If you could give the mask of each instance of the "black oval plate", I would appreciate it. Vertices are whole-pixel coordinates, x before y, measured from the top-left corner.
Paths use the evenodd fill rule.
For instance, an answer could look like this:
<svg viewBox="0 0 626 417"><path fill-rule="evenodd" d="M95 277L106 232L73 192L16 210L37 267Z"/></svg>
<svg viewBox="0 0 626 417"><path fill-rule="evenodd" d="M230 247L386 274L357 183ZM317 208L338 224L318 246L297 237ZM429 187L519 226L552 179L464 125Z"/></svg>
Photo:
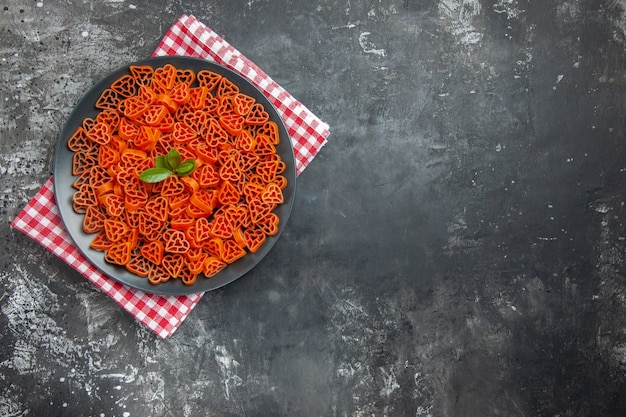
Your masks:
<svg viewBox="0 0 626 417"><path fill-rule="evenodd" d="M295 195L296 177L295 159L291 141L284 125L276 110L263 93L243 77L229 69L208 61L189 57L169 56L150 58L132 63L113 72L93 86L83 97L74 109L62 130L56 146L54 169L54 189L57 206L66 229L80 251L86 258L104 274L128 286L150 293L166 295L186 295L210 291L228 284L241 277L252 269L269 253L283 231L291 212ZM277 146L277 152L286 164L286 170L283 175L287 178L287 187L283 190L284 203L278 206L275 211L280 220L278 234L269 236L261 248L254 254L250 253L231 264L211 278L204 278L201 274L193 285L187 286L178 278L156 285L150 284L147 279L131 273L123 267L105 262L104 252L91 249L89 245L95 235L87 234L82 230L83 215L74 213L72 199L75 190L71 185L76 178L71 173L73 152L67 147L68 139L87 117L95 118L99 112L94 105L102 93L116 79L129 72L129 65L150 65L155 69L168 63L182 69L190 69L196 72L205 69L215 72L227 78L238 86L241 92L250 96L263 105L271 120L279 126L280 142Z"/></svg>

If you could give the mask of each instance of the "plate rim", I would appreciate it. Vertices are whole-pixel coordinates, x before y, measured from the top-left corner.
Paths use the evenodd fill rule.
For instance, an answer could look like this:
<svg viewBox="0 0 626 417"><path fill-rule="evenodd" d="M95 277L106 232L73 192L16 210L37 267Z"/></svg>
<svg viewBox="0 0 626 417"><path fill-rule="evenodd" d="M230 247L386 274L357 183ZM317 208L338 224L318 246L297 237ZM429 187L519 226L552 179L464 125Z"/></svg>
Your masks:
<svg viewBox="0 0 626 417"><path fill-rule="evenodd" d="M284 231L292 212L296 191L296 163L293 143L279 112L260 89L242 75L218 63L199 58L184 56L159 56L134 61L111 71L90 87L77 102L60 130L55 147L53 174L54 195L62 223L73 244L89 263L104 275L123 285L151 294L181 296L209 292L229 284L241 278L257 266L271 251ZM82 231L82 220L84 215L75 213L72 207L67 207L67 197L77 191L69 184L62 183L65 177L78 178L71 173L71 165L61 164L62 159L74 155L67 147L68 138L78 126L76 122L101 111L95 108L95 102L102 92L118 77L128 72L131 65L151 65L156 68L171 63L181 69L200 67L215 71L230 78L241 90L254 92L256 101L261 101L271 120L277 122L281 138L279 145L281 159L285 160L288 184L285 202L277 208L281 214L278 234L269 237L258 252L253 254L248 252L245 256L210 278L201 277L192 285L184 285L180 279L174 279L155 285L149 283L146 279L131 273L121 266L114 265L104 261L104 252L91 249L82 242L94 234L87 234ZM80 227L70 222L80 220ZM67 171L64 176L61 172L62 166Z"/></svg>

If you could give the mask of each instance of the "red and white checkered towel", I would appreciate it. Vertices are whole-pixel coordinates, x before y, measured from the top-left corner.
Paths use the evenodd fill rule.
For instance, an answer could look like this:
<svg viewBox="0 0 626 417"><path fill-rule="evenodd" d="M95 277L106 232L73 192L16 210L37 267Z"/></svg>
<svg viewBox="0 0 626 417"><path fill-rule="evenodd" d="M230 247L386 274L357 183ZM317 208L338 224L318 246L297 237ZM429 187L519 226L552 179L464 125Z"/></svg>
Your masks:
<svg viewBox="0 0 626 417"><path fill-rule="evenodd" d="M49 179L35 196L12 222L12 226L29 236L70 265L112 298L139 321L163 338L171 336L201 298L202 294L179 296L155 295L128 287L103 274L87 261L77 248L64 228L54 199L52 179ZM259 88L276 108L286 126L293 144L296 161L296 171L299 175L313 159L325 143L329 133L329 127L254 64L209 28L192 16L183 15L168 31L152 56L173 55L185 55L210 60L238 72Z"/></svg>

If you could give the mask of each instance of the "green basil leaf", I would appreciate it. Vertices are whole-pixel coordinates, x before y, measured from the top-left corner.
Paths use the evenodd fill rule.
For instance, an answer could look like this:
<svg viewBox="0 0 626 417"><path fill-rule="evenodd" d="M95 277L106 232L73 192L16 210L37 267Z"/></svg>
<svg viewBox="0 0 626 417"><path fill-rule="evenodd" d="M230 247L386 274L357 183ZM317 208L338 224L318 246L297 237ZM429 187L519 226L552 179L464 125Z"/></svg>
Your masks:
<svg viewBox="0 0 626 417"><path fill-rule="evenodd" d="M164 155L160 155L155 158L155 164L157 168L163 168L170 169L167 165L166 158Z"/></svg>
<svg viewBox="0 0 626 417"><path fill-rule="evenodd" d="M150 183L154 183L162 181L169 177L172 173L172 171L168 169L164 168L153 168L143 171L140 175L140 179L145 182Z"/></svg>
<svg viewBox="0 0 626 417"><path fill-rule="evenodd" d="M179 175L184 176L191 174L195 168L195 160L189 159L187 160L186 160L177 167L177 168L173 171Z"/></svg>
<svg viewBox="0 0 626 417"><path fill-rule="evenodd" d="M165 161L167 165L168 168L173 171L176 168L180 165L182 161L182 157L181 156L175 148L172 148L169 152L165 157Z"/></svg>

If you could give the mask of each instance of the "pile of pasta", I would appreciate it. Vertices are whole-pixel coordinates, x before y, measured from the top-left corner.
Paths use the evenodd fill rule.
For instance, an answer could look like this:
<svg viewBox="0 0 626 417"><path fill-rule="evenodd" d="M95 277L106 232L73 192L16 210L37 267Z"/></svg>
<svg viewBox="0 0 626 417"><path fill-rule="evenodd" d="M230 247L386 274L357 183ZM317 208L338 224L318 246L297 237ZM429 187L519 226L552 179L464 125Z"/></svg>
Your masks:
<svg viewBox="0 0 626 417"><path fill-rule="evenodd" d="M103 91L95 105L99 113L93 118L86 118L68 140L68 147L73 152L72 173L77 178L74 182L73 207L75 212L83 215L83 231L94 236L89 247L103 252L106 262L123 266L132 273L145 278L152 284L163 283L171 279L180 279L187 285L193 285L199 276L212 277L228 265L248 254L257 252L267 239L278 232L279 218L274 211L284 200L283 194L287 181L283 174L287 166L275 150L280 140L278 128L262 105L253 98L240 92L237 86L226 77L208 70L193 71L166 64L157 68L147 65L135 65ZM161 181L152 183L140 179L141 173L155 166L156 158L169 153L174 148L182 160L194 160L193 172L182 175L174 173Z"/></svg>

